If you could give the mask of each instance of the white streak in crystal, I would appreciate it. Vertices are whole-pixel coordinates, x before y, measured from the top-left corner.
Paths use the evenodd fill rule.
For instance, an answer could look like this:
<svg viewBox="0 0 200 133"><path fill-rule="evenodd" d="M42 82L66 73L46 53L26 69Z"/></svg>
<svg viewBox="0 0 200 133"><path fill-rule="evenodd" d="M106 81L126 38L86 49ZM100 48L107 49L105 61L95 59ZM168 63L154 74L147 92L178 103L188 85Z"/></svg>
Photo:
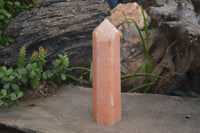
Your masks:
<svg viewBox="0 0 200 133"><path fill-rule="evenodd" d="M111 105L114 106L114 102L113 95L111 95Z"/></svg>

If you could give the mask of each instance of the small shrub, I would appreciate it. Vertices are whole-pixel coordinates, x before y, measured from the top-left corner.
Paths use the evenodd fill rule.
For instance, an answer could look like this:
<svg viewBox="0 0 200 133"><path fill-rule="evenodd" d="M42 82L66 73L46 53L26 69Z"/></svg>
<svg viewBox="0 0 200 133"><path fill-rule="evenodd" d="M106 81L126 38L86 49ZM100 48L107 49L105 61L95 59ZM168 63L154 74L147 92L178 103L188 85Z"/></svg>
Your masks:
<svg viewBox="0 0 200 133"><path fill-rule="evenodd" d="M66 74L68 69L69 63L69 57L68 59L67 55L62 55L60 54L58 55L59 59L56 59L53 63L53 67L52 69L47 71L43 73L43 78L46 79L50 79L57 83L58 84L60 84L67 79Z"/></svg>
<svg viewBox="0 0 200 133"><path fill-rule="evenodd" d="M69 58L65 55L58 54L59 59L57 59L53 62L53 66L52 69L47 69L49 70L44 71L44 67L46 62L47 51L45 51L43 47L39 47L39 51L34 51L27 65L25 65L26 48L23 46L20 51L18 58L18 68L15 69L11 67L9 69L5 66L0 66L0 106L4 105L10 107L14 105L15 102L18 106L19 98L23 97L23 93L20 88L22 87L31 88L34 90L38 90L41 80L50 80L55 82L58 84L60 84L64 82L68 79L73 80L71 81L79 82L87 84L90 84L90 82L86 80L79 78L75 78L77 77L68 74L69 71L78 70L83 70L89 72L90 72L90 69L82 67L76 67L68 68L69 66Z"/></svg>
<svg viewBox="0 0 200 133"><path fill-rule="evenodd" d="M39 48L39 53L38 51L34 51L34 52L31 57L29 62L26 67L26 68L28 72L28 78L30 78L30 82L31 88L35 89L36 91L39 87L39 84L41 79L42 79L43 68L46 62L46 59L45 58L47 54L47 50L46 52L42 46L40 47Z"/></svg>

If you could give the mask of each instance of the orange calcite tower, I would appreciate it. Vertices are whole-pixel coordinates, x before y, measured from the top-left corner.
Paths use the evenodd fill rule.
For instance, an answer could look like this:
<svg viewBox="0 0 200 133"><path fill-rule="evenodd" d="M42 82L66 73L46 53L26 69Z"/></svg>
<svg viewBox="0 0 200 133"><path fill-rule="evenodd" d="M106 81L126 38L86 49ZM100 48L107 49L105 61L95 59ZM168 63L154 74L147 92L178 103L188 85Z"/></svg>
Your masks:
<svg viewBox="0 0 200 133"><path fill-rule="evenodd" d="M99 124L108 125L112 125L116 123L121 120L121 91L120 70L120 34L118 30L106 19L93 31L93 117L95 121Z"/></svg>

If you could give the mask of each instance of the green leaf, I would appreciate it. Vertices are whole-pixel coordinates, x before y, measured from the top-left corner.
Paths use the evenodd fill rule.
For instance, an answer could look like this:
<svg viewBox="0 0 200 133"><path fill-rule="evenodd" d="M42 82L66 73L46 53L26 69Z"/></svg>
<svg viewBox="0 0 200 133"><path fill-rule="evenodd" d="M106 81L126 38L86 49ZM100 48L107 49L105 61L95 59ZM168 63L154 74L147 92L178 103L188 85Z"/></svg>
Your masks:
<svg viewBox="0 0 200 133"><path fill-rule="evenodd" d="M149 83L149 87L148 85L144 91L144 93L147 93L152 86L154 84L155 84L158 79L159 78L155 78L152 82ZM151 85L151 83L152 83L152 84Z"/></svg>
<svg viewBox="0 0 200 133"><path fill-rule="evenodd" d="M18 77L20 75L16 72L14 72L11 74L15 77Z"/></svg>
<svg viewBox="0 0 200 133"><path fill-rule="evenodd" d="M153 65L154 61L152 57L151 62L149 66L148 73L152 73Z"/></svg>
<svg viewBox="0 0 200 133"><path fill-rule="evenodd" d="M7 0L7 4L8 4L12 6L14 4L12 2L8 1Z"/></svg>
<svg viewBox="0 0 200 133"><path fill-rule="evenodd" d="M7 94L7 90L6 89L2 89L1 92L4 98Z"/></svg>
<svg viewBox="0 0 200 133"><path fill-rule="evenodd" d="M200 98L200 94L197 93L193 91L189 91L188 94L191 96L189 97Z"/></svg>
<svg viewBox="0 0 200 133"><path fill-rule="evenodd" d="M10 89L10 83L9 82L5 84L3 86L4 89Z"/></svg>
<svg viewBox="0 0 200 133"><path fill-rule="evenodd" d="M10 37L7 37L7 39L9 42L10 43L14 43L15 41L16 40Z"/></svg>
<svg viewBox="0 0 200 133"><path fill-rule="evenodd" d="M10 71L10 73L13 73L14 69L12 66L8 69L12 69L7 71Z"/></svg>
<svg viewBox="0 0 200 133"><path fill-rule="evenodd" d="M72 80L73 80L77 82L80 82L91 85L93 84L89 81L80 79L76 77L71 75L67 75L67 77L71 79Z"/></svg>
<svg viewBox="0 0 200 133"><path fill-rule="evenodd" d="M13 93L10 94L10 98L13 102L14 101L18 99L16 95L17 94L13 92Z"/></svg>
<svg viewBox="0 0 200 133"><path fill-rule="evenodd" d="M23 92L19 91L19 92L17 95L18 100L19 98L23 97Z"/></svg>
<svg viewBox="0 0 200 133"><path fill-rule="evenodd" d="M61 75L61 79L64 80L66 80L66 75L62 73Z"/></svg>
<svg viewBox="0 0 200 133"><path fill-rule="evenodd" d="M35 68L37 69L34 69L34 71L39 72L43 71L39 68Z"/></svg>
<svg viewBox="0 0 200 133"><path fill-rule="evenodd" d="M4 14L9 18L11 18L13 16L9 13Z"/></svg>
<svg viewBox="0 0 200 133"><path fill-rule="evenodd" d="M150 64L146 65L145 72L148 73L152 73L153 65L154 61L152 57ZM145 83L148 83L150 78L150 76L146 76L145 79Z"/></svg>
<svg viewBox="0 0 200 133"><path fill-rule="evenodd" d="M37 64L35 63L32 64L32 69L36 69L37 68Z"/></svg>
<svg viewBox="0 0 200 133"><path fill-rule="evenodd" d="M147 76L156 77L162 79L167 79L163 77L155 74L147 73L140 73L136 74L135 75L133 74L127 75L121 77L121 80L126 79L132 77L134 75L136 77L137 76Z"/></svg>
<svg viewBox="0 0 200 133"><path fill-rule="evenodd" d="M29 71L33 70L32 69L32 64L28 63L30 64L27 64L26 69Z"/></svg>
<svg viewBox="0 0 200 133"><path fill-rule="evenodd" d="M63 55L62 54L58 54L59 58L63 58Z"/></svg>
<svg viewBox="0 0 200 133"><path fill-rule="evenodd" d="M31 79L32 78L33 78L37 75L35 71L33 70L32 70L29 75Z"/></svg>
<svg viewBox="0 0 200 133"><path fill-rule="evenodd" d="M23 76L21 79L21 80L25 85L27 83L28 79L28 77L27 76Z"/></svg>
<svg viewBox="0 0 200 133"><path fill-rule="evenodd" d="M146 36L146 47L148 51L149 48L149 38L148 29L145 16L143 8L142 7L142 12L144 23L145 32Z"/></svg>
<svg viewBox="0 0 200 133"><path fill-rule="evenodd" d="M9 81L9 77L8 76L4 76L2 79L2 81L7 82Z"/></svg>
<svg viewBox="0 0 200 133"><path fill-rule="evenodd" d="M89 72L90 72L90 69L89 68L81 67L70 67L72 68L67 69L71 71L74 70L83 70ZM92 65L92 64L91 63L91 65Z"/></svg>
<svg viewBox="0 0 200 133"><path fill-rule="evenodd" d="M42 75L43 79L47 80L48 79L46 71L45 73L44 71Z"/></svg>
<svg viewBox="0 0 200 133"><path fill-rule="evenodd" d="M172 92L172 93L179 96L188 97L188 94L180 90L175 90L173 91Z"/></svg>
<svg viewBox="0 0 200 133"><path fill-rule="evenodd" d="M11 20L10 19L6 19L3 21L7 24L9 24ZM8 46L7 44L6 46Z"/></svg>
<svg viewBox="0 0 200 133"><path fill-rule="evenodd" d="M124 78L121 82L123 82L133 79L137 73L147 65L148 64L144 63L140 65L135 72L131 77Z"/></svg>
<svg viewBox="0 0 200 133"><path fill-rule="evenodd" d="M148 50L145 44L145 42L142 34L139 27L135 21L136 20L134 20L131 18L128 19L131 20L134 24L139 34L142 41L142 43L144 48L145 54L145 59L148 59Z"/></svg>
<svg viewBox="0 0 200 133"><path fill-rule="evenodd" d="M52 72L48 70L46 73L48 78L50 78L54 75L53 74Z"/></svg>
<svg viewBox="0 0 200 133"><path fill-rule="evenodd" d="M148 83L141 85L137 87L132 88L134 89L129 90L129 92L133 92L145 87L152 86L154 83L155 85L155 82L152 82Z"/></svg>
<svg viewBox="0 0 200 133"><path fill-rule="evenodd" d="M18 68L18 73L21 74L26 74L26 72L27 72L25 68L20 68L19 70Z"/></svg>
<svg viewBox="0 0 200 133"><path fill-rule="evenodd" d="M18 2L15 2L16 7L17 6L20 6L21 5L20 2L16 1Z"/></svg>
<svg viewBox="0 0 200 133"><path fill-rule="evenodd" d="M4 66L2 68L4 72L7 72L7 68L8 67Z"/></svg>
<svg viewBox="0 0 200 133"><path fill-rule="evenodd" d="M19 86L17 84L13 83L11 85L12 89L17 90L19 89Z"/></svg>
<svg viewBox="0 0 200 133"><path fill-rule="evenodd" d="M45 72L43 72L43 78L47 80L48 79L50 79L53 75L53 73L49 70Z"/></svg>
<svg viewBox="0 0 200 133"><path fill-rule="evenodd" d="M14 76L10 75L9 77L9 81L12 81L16 78Z"/></svg>
<svg viewBox="0 0 200 133"><path fill-rule="evenodd" d="M61 71L65 68L63 65L60 65L59 68L60 72Z"/></svg>
<svg viewBox="0 0 200 133"><path fill-rule="evenodd" d="M7 104L6 102L2 104L6 107L8 107L8 103Z"/></svg>
<svg viewBox="0 0 200 133"><path fill-rule="evenodd" d="M137 69L135 73L136 74L147 65L146 63L142 63Z"/></svg>
<svg viewBox="0 0 200 133"><path fill-rule="evenodd" d="M10 109L14 104L14 102L11 102L7 104Z"/></svg>
<svg viewBox="0 0 200 133"><path fill-rule="evenodd" d="M0 101L0 106L2 106L4 102L1 100Z"/></svg>
<svg viewBox="0 0 200 133"><path fill-rule="evenodd" d="M56 58L56 63L60 64L61 60L57 59Z"/></svg>
<svg viewBox="0 0 200 133"><path fill-rule="evenodd" d="M67 58L67 55L65 53L64 58Z"/></svg>
<svg viewBox="0 0 200 133"><path fill-rule="evenodd" d="M30 4L29 3L28 8L31 8L35 5L31 4Z"/></svg>

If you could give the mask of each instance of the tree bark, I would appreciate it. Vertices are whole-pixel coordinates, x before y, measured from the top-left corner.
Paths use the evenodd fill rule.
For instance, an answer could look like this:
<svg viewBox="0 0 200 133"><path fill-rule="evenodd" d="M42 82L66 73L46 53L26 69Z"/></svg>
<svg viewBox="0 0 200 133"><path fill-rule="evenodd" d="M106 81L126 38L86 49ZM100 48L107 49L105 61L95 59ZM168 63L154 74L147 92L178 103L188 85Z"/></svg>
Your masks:
<svg viewBox="0 0 200 133"><path fill-rule="evenodd" d="M58 54L67 54L70 59L70 66L85 66L89 67L92 56L92 32L96 26L101 23L104 19L104 17L110 15L110 8L106 3L98 2L98 0L42 0L38 6L29 11L21 13L17 16L13 22L11 22L7 29L7 35L14 37L16 39L16 43L8 47L3 49L0 54L0 65L16 66L18 54L21 47L25 45L26 46L27 56L29 58L35 49L37 51L39 46L43 46L48 53L47 60L49 65L55 58L56 60Z"/></svg>

